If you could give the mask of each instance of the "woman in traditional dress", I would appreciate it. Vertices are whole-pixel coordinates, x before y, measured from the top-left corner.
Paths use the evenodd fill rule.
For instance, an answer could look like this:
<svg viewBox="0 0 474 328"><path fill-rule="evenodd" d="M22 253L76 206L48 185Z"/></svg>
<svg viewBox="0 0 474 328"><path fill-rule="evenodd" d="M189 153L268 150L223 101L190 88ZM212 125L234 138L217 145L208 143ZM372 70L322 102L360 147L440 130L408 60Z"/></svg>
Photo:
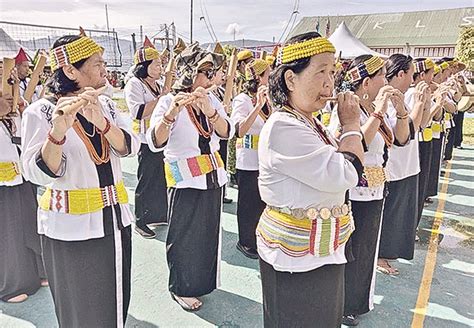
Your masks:
<svg viewBox="0 0 474 328"><path fill-rule="evenodd" d="M267 205L257 227L257 247L260 258L260 267L263 295L264 327L340 327L342 318L344 301L344 267L350 252L347 242L354 229L353 221L346 195L347 190L356 186L362 173L363 150L360 131L358 98L351 92L340 93L337 97L342 133L339 144L314 117L313 113L323 108L334 87L335 59L335 47L327 40L314 31L293 37L279 51L276 64L269 81L269 95L276 109L267 121L260 134L258 151L259 159L259 188L262 199Z"/></svg>
<svg viewBox="0 0 474 328"><path fill-rule="evenodd" d="M22 177L20 161L20 138L21 118L19 114L12 115L13 97L9 95L2 95L0 99L0 206L2 213L1 217L0 242L0 299L5 302L14 303L23 302L40 288L42 284L47 285L45 277L41 256L40 238L37 232L36 217L37 206L36 187Z"/></svg>
<svg viewBox="0 0 474 328"><path fill-rule="evenodd" d="M431 96L425 102L426 109L423 116L419 136L419 150L420 170L419 177L418 200L418 204L417 227L421 219L425 200L427 196L429 178L433 160L433 130L432 126L433 120L437 121L441 120L443 114L442 111L445 101L445 94L437 90L433 95L433 100ZM414 60L415 69L413 77L414 83L414 87L410 88L405 94L405 101L409 106L413 106L415 101L413 95L416 87L420 82L424 82L429 85L432 83L434 71L434 62L428 58L418 58Z"/></svg>
<svg viewBox="0 0 474 328"><path fill-rule="evenodd" d="M409 113L410 135L411 141L403 147L396 143L391 149L387 165L388 173L388 194L384 204L379 251L379 258L377 264L377 270L388 275L398 275L399 271L388 261L400 258L409 260L413 259L415 242L415 235L417 224L418 202L418 175L420 171L418 132L426 121L429 114L429 108L425 105L430 97L428 84L423 81L419 82L416 87L410 88L413 82L413 75L415 70L412 57L401 54L394 54L386 62L386 77L389 85L398 90L405 95L404 104ZM396 109L390 104L387 112L392 125L399 120ZM407 101L407 93L410 89L410 102Z"/></svg>
<svg viewBox="0 0 474 328"><path fill-rule="evenodd" d="M246 81L243 86L243 91L234 98L232 105L233 109L231 119L236 125L236 136L238 137L236 145L236 158L237 180L239 187L237 209L237 215L239 238L236 246L238 250L251 259L258 259L255 231L260 217L265 207L265 203L261 199L258 188L258 143L260 131L271 113L271 109L267 102L267 87L270 70L268 63L262 59L255 59L246 66Z"/></svg>
<svg viewBox="0 0 474 328"><path fill-rule="evenodd" d="M137 172L138 182L135 192L135 210L136 222L135 231L146 238L155 238L155 233L149 226L167 224L167 195L164 171L163 152L151 152L146 141L146 132L149 126L151 115L160 97L168 92L157 84L161 76L162 65L158 51L154 47L146 46L136 51L134 59L135 67L133 71L134 76L127 82L124 92L126 102L132 118L132 131L140 137L141 145L138 155L138 168Z"/></svg>
<svg viewBox="0 0 474 328"><path fill-rule="evenodd" d="M45 267L49 281L59 327L123 327L126 320L130 296L131 244L131 224L133 217L128 204L128 197L123 180L120 158L134 154L139 150L139 139L128 131L128 124L123 121L111 99L97 94L96 89L106 85L105 63L102 57L103 48L87 36L63 36L54 43L50 60L53 73L49 85L54 98L40 100L29 106L23 115L22 130L22 160L26 178L34 183L47 187L40 201L38 213L38 230L41 235Z"/></svg>
<svg viewBox="0 0 474 328"><path fill-rule="evenodd" d="M346 264L345 273L345 300L343 324L350 326L356 326L359 322L358 316L372 310L375 285L376 266L381 219L386 187L386 175L385 170L391 148L394 143L400 146L409 142L409 115L405 108L403 94L391 86L386 86L384 61L379 57L371 55L362 55L355 58L345 72L346 76L344 88L354 92L360 98L360 118L361 128L367 148L364 154L364 175L355 188L350 189L349 194L356 229L351 237L352 252L355 260ZM337 111L333 111L329 128L335 135L339 136L338 128L339 123ZM392 126L386 113L390 103L394 103L397 119Z"/></svg>
<svg viewBox="0 0 474 328"><path fill-rule="evenodd" d="M151 151L161 151L164 146L166 179L168 188L169 202L168 220L169 228L166 244L168 266L170 270L169 281L169 289L173 298L184 310L193 311L199 310L202 304L198 297L208 294L218 287L220 260L220 222L222 203L222 188L228 180L222 159L219 154L219 141L233 136L233 127L222 105L215 97L208 95L205 89L211 87L215 72L222 60L222 56L205 51L195 43L186 48L176 59L178 79L173 86L173 93L160 98L152 116L150 129L146 135Z"/></svg>

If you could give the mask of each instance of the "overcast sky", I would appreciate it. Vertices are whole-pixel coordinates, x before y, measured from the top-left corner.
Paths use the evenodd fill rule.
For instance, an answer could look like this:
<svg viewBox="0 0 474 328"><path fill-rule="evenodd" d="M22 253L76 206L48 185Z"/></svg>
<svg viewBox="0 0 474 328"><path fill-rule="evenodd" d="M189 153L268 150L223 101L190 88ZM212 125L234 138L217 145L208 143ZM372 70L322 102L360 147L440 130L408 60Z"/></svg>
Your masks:
<svg viewBox="0 0 474 328"><path fill-rule="evenodd" d="M236 31L236 38L267 40L271 41L274 36L278 40L291 16L295 3L299 3L297 21L305 16L330 15L343 15L367 13L379 13L469 7L474 7L474 0L381 0L377 1L351 0L263 0L194 0L194 39L207 43L212 40L200 16L206 16L203 9L207 9L207 21L211 23L219 40L233 40L233 31ZM104 5L108 4L110 27L118 30L120 38L130 38L130 33L134 31L138 34L140 23L146 34L152 35L159 31L161 24L175 22L178 32L189 38L190 0L171 0L165 1L155 0L107 0L78 0L54 1L38 0L32 1L14 0L0 0L0 20L57 26L76 27L80 25L86 28L105 28L106 22Z"/></svg>

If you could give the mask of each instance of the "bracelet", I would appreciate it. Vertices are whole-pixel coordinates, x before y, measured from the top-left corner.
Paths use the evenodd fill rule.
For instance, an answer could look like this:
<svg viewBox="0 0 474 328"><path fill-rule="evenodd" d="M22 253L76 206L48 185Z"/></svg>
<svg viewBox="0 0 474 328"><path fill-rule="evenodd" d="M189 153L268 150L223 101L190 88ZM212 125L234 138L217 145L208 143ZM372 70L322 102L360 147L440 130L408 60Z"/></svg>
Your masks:
<svg viewBox="0 0 474 328"><path fill-rule="evenodd" d="M49 141L54 144L59 146L64 145L64 144L66 140L66 136L64 136L62 140L59 141L56 139L51 135L51 131L49 131L47 136L48 140Z"/></svg>
<svg viewBox="0 0 474 328"><path fill-rule="evenodd" d="M218 116L218 112L216 109L213 115L209 117L209 121L212 123L213 123L212 121Z"/></svg>
<svg viewBox="0 0 474 328"><path fill-rule="evenodd" d="M104 117L106 121L106 125L104 129L105 130L99 130L99 132L103 135L104 135L110 131L111 125L110 120L105 117Z"/></svg>
<svg viewBox="0 0 474 328"><path fill-rule="evenodd" d="M359 136L361 140L363 140L363 136L361 132L359 131L349 131L344 133L339 137L339 141L341 141L345 138L351 136Z"/></svg>
<svg viewBox="0 0 474 328"><path fill-rule="evenodd" d="M168 131L172 126L174 122L175 121L170 121L167 119L165 118L167 117L163 116L161 121L165 126Z"/></svg>
<svg viewBox="0 0 474 328"><path fill-rule="evenodd" d="M401 119L401 120L405 119L409 117L409 113L407 112L404 113L406 114L399 116L401 115L396 114L398 115L396 115L397 119Z"/></svg>
<svg viewBox="0 0 474 328"><path fill-rule="evenodd" d="M163 118L168 124L172 124L175 123L176 119L170 119L166 117L166 113L165 115L164 113Z"/></svg>
<svg viewBox="0 0 474 328"><path fill-rule="evenodd" d="M374 112L369 115L376 118L382 122L383 124L384 120L383 115L382 115L378 113Z"/></svg>
<svg viewBox="0 0 474 328"><path fill-rule="evenodd" d="M221 115L218 115L214 117L209 119L209 121L212 123L210 124L214 124L219 120L220 116Z"/></svg>

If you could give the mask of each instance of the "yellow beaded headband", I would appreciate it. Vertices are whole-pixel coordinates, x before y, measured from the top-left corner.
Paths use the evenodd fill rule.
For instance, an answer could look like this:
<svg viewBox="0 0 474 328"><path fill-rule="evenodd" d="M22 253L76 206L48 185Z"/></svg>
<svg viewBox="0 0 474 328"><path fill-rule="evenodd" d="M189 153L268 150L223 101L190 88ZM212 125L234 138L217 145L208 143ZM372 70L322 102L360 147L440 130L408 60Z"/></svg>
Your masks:
<svg viewBox="0 0 474 328"><path fill-rule="evenodd" d="M96 53L101 53L105 50L90 38L86 36L81 36L80 38L74 41L64 45L54 48L50 52L50 58L51 68L53 72L62 67L73 64L82 60L90 57Z"/></svg>
<svg viewBox="0 0 474 328"><path fill-rule="evenodd" d="M449 68L450 64L447 62L443 62L439 65L441 69L441 70L445 70L445 69Z"/></svg>
<svg viewBox="0 0 474 328"><path fill-rule="evenodd" d="M315 38L292 44L287 45L281 48L278 53L277 58L277 65L286 64L299 59L312 57L317 54L325 53L326 52L335 53L336 50L332 43L327 39L322 37Z"/></svg>
<svg viewBox="0 0 474 328"><path fill-rule="evenodd" d="M264 73L267 68L269 67L269 63L265 60L261 59L254 59L246 65L245 75L246 79L247 80L251 80L255 79L263 73Z"/></svg>
<svg viewBox="0 0 474 328"><path fill-rule="evenodd" d="M415 69L415 73L419 73L427 71L431 69L434 69L435 63L429 58L424 59L426 60L419 61L414 63Z"/></svg>
<svg viewBox="0 0 474 328"><path fill-rule="evenodd" d="M134 56L134 64L136 65L140 63L142 63L146 61L150 61L156 59L158 59L160 56L159 52L154 48L150 47L145 47L147 48L141 48L137 50Z"/></svg>
<svg viewBox="0 0 474 328"><path fill-rule="evenodd" d="M373 74L379 70L384 67L384 60L377 56L372 56L372 57L363 62L359 64L355 67L349 70L346 75L346 80L350 82L350 83L354 83L367 77Z"/></svg>
<svg viewBox="0 0 474 328"><path fill-rule="evenodd" d="M435 63L434 70L434 75L436 75L441 72L442 72L442 70L440 66L441 65L436 65Z"/></svg>

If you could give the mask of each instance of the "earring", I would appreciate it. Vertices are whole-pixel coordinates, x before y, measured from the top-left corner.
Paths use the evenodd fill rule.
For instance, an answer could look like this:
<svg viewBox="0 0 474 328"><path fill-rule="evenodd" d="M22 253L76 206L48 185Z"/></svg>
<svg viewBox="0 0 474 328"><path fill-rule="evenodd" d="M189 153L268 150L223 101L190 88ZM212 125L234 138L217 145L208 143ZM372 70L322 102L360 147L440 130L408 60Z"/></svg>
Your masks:
<svg viewBox="0 0 474 328"><path fill-rule="evenodd" d="M369 96L366 92L363 96L364 101L365 100L368 100L369 98Z"/></svg>

